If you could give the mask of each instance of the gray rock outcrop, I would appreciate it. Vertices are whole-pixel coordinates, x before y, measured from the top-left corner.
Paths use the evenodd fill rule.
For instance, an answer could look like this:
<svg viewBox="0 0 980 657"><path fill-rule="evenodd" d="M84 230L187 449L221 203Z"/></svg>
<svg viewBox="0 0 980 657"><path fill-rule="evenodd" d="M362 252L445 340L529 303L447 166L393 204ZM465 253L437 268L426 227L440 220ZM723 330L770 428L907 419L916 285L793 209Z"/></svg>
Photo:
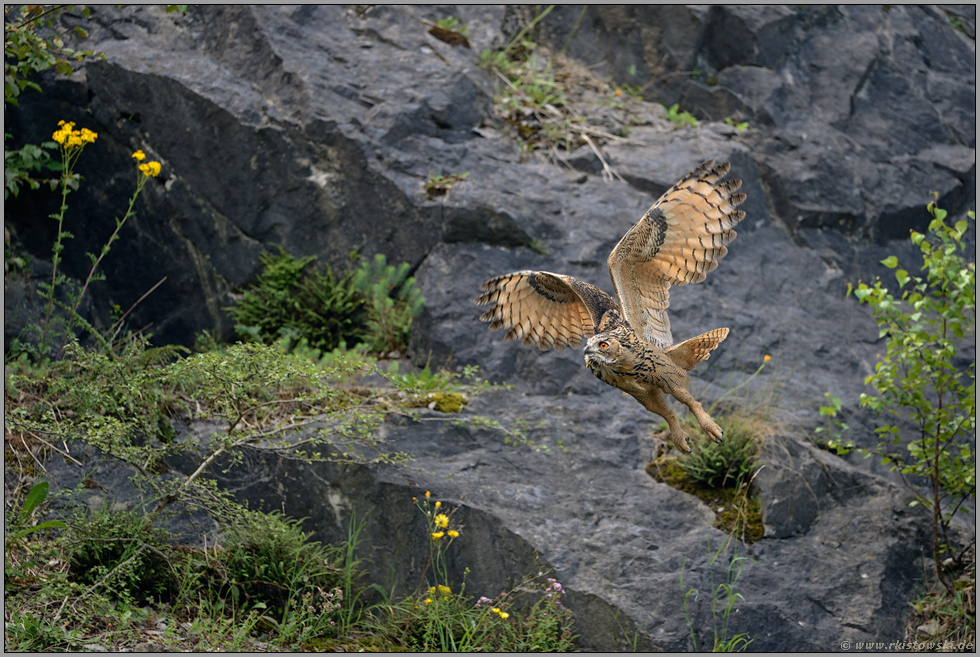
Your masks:
<svg viewBox="0 0 980 657"><path fill-rule="evenodd" d="M715 121L737 115L751 123L745 134L712 122L681 130L661 121L634 128L627 143L607 144L602 153L629 184L604 181L583 157L572 171L522 154L491 117L492 79L478 65L478 52L513 37L514 9L501 7L193 7L185 18L156 7L93 7L88 47L106 55L69 78L47 78L44 94L25 95L4 125L21 142L44 142L62 117L101 134L78 168L86 183L70 200L76 238L64 269L79 278L87 271L83 251L98 251L132 187L130 172L132 151L140 148L164 167L139 200L137 217L105 262L107 282L92 303L97 316L116 303L126 308L165 275L168 281L133 312L134 326L150 324L157 342L189 343L205 327L230 338L231 322L221 309L258 273L258 254L273 243L343 268L352 252L410 262L427 302L412 330L415 361L480 366L480 375L515 385L477 398L463 413L528 424L529 445L506 444L500 431L456 427L432 410L423 422L391 421L382 430L389 445L417 456L410 468L308 466L249 451L243 464L218 479L243 500L305 518L320 539L343 540L350 513L369 520L362 538L376 582L392 574L402 593L417 583L426 536L410 498L426 490L456 506L465 528L452 564L458 579L469 566L468 593L492 595L537 568L551 567L567 590L585 649L691 649L680 579L701 591L691 610L699 648L711 642L711 592L724 566L708 562L726 536L711 526L714 510L646 474L653 416L585 371L578 350L538 353L487 331L472 300L485 278L524 268L576 275L612 291L604 260L615 243L661 192L704 159L730 160L748 195L745 219L728 255L702 285L671 289L671 322L678 340L724 325L733 333L691 379L696 393L709 402L754 373L767 353L773 358L751 390L774 390L781 429L766 447L756 485L763 502L766 539L739 549L746 562L730 631L751 634L755 651L837 650L841 641L901 641L908 601L921 590L926 524L887 469L870 461L839 459L805 440L827 389L841 395L856 443L873 446L875 419L856 410L856 399L882 345L868 311L844 297L845 283L888 273L876 263L889 254L916 263L906 232L925 228L931 190L955 217L975 206L975 9L895 6L881 7L557 7L540 25L538 38L619 82L648 85L644 95ZM52 227L35 219L48 215L53 199L39 193L8 202L6 219L25 248L40 257L50 252ZM422 22L451 14L470 24L472 51L428 36ZM430 173L471 173L446 199L428 201L422 185ZM964 32L952 28L946 15L958 16Z"/></svg>

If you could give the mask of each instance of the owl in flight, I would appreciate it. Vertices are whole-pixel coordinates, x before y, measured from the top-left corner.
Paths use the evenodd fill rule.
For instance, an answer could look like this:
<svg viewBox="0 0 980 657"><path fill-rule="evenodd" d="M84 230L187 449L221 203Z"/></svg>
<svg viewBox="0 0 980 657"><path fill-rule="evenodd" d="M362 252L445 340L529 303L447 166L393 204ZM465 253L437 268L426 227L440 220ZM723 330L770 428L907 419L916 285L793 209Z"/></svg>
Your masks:
<svg viewBox="0 0 980 657"><path fill-rule="evenodd" d="M506 328L506 340L521 339L525 345L536 344L541 351L579 346L585 339L584 362L597 378L633 396L638 402L667 421L672 442L683 453L691 452L687 435L663 397L665 392L690 408L702 429L716 442L722 440L722 431L689 392L688 372L728 336L728 328L719 328L674 345L667 313L670 286L701 282L718 264L736 234L733 229L746 215L735 208L745 200L745 193L736 193L743 181L718 182L730 171L730 162L714 166L713 159L703 163L666 192L624 236L610 254L607 261L617 300L593 285L569 276L541 271L521 271L489 279L481 287L483 293L474 300L479 305L493 304L480 318L492 330Z"/></svg>

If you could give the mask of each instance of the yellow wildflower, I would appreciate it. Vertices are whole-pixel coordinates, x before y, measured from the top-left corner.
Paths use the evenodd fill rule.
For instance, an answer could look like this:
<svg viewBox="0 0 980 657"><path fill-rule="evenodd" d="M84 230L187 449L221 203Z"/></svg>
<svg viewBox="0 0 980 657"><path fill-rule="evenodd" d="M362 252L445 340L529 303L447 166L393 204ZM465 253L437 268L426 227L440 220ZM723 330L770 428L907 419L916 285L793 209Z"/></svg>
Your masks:
<svg viewBox="0 0 980 657"><path fill-rule="evenodd" d="M161 170L161 166L159 162L153 161L145 164L141 164L139 167L140 172L142 172L145 176L150 177L154 177L158 176Z"/></svg>
<svg viewBox="0 0 980 657"><path fill-rule="evenodd" d="M54 141L60 144L64 144L65 141L68 134L70 134L70 130L66 133L64 130L59 130L54 132L52 137Z"/></svg>
<svg viewBox="0 0 980 657"><path fill-rule="evenodd" d="M767 353L764 357L764 362L767 362L771 360L771 356L768 354Z"/></svg>
<svg viewBox="0 0 980 657"><path fill-rule="evenodd" d="M444 532L440 531L432 533L432 537L434 540L438 540L444 536Z"/></svg>
<svg viewBox="0 0 980 657"><path fill-rule="evenodd" d="M432 601L432 599L430 598L426 598L424 602L426 604L430 604Z"/></svg>
<svg viewBox="0 0 980 657"><path fill-rule="evenodd" d="M444 514L437 514L434 519L434 524L441 528L446 528L450 519Z"/></svg>
<svg viewBox="0 0 980 657"><path fill-rule="evenodd" d="M82 128L80 132L81 140L86 143L93 143L98 136L98 134L86 128Z"/></svg>
<svg viewBox="0 0 980 657"><path fill-rule="evenodd" d="M444 594L448 594L451 593L451 588L447 586L443 585L439 585L438 588L440 592Z"/></svg>
<svg viewBox="0 0 980 657"><path fill-rule="evenodd" d="M506 619L509 617L509 613L505 612L502 612L499 614L502 619Z"/></svg>
<svg viewBox="0 0 980 657"><path fill-rule="evenodd" d="M441 507L441 503L440 501L436 501L434 506L435 506L436 510L437 509Z"/></svg>
<svg viewBox="0 0 980 657"><path fill-rule="evenodd" d="M427 498L431 497L430 496L430 492L428 491L426 491L425 496Z"/></svg>
<svg viewBox="0 0 980 657"><path fill-rule="evenodd" d="M492 613L501 614L500 609L495 607L496 608L492 608Z"/></svg>
<svg viewBox="0 0 980 657"><path fill-rule="evenodd" d="M449 537L454 538L458 537L459 536L459 532L455 530L450 530L447 532Z"/></svg>
<svg viewBox="0 0 980 657"><path fill-rule="evenodd" d="M142 150L136 150L132 155L132 157L141 162L146 158L146 156Z"/></svg>
<svg viewBox="0 0 980 657"><path fill-rule="evenodd" d="M622 94L622 90L620 89L616 89L615 94L617 96L623 95Z"/></svg>

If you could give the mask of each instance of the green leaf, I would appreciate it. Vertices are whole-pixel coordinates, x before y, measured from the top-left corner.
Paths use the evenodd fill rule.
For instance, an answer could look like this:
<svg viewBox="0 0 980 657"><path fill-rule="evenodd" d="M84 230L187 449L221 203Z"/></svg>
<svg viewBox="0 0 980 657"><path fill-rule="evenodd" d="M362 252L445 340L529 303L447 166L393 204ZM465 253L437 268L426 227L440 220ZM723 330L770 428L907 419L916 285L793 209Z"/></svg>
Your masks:
<svg viewBox="0 0 980 657"><path fill-rule="evenodd" d="M891 269L896 267L898 263L896 256L890 256L884 260L880 261L882 264Z"/></svg>
<svg viewBox="0 0 980 657"><path fill-rule="evenodd" d="M900 286L904 286L909 279L908 273L906 270L898 269L895 274L898 282Z"/></svg>
<svg viewBox="0 0 980 657"><path fill-rule="evenodd" d="M22 512L22 517L26 518L41 504L46 497L48 492L49 486L48 482L43 481L34 485L26 496Z"/></svg>

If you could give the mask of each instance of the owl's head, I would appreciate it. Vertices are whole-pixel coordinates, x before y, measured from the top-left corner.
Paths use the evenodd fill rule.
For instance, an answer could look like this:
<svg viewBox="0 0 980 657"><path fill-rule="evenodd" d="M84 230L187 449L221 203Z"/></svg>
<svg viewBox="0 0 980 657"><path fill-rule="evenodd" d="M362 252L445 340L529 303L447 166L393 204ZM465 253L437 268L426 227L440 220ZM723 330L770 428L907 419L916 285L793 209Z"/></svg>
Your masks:
<svg viewBox="0 0 980 657"><path fill-rule="evenodd" d="M597 334L587 340L584 350L585 359L587 366L594 370L608 368L618 364L623 354L623 344L614 330Z"/></svg>

